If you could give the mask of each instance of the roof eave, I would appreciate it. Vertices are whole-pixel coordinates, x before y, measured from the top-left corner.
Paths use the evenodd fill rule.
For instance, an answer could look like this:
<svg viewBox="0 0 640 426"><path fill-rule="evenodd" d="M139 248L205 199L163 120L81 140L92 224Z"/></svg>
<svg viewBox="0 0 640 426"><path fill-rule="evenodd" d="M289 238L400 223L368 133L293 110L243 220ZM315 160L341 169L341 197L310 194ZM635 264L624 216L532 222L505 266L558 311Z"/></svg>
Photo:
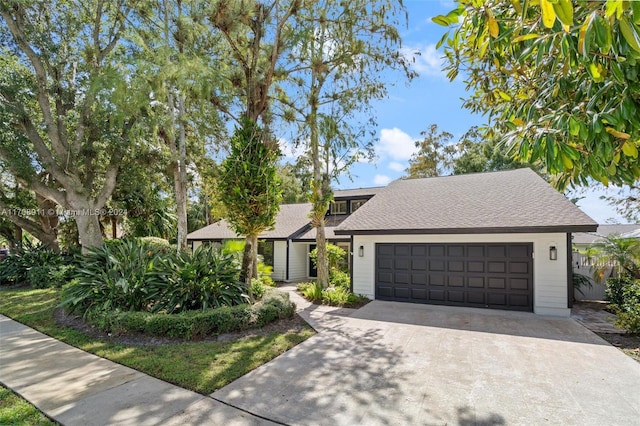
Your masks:
<svg viewBox="0 0 640 426"><path fill-rule="evenodd" d="M392 229L334 230L335 235L393 235L438 234L487 234L510 233L564 233L587 232L594 232L597 228L597 224L589 225L585 224L583 225L545 226L513 227L472 228L452 228L418 229Z"/></svg>

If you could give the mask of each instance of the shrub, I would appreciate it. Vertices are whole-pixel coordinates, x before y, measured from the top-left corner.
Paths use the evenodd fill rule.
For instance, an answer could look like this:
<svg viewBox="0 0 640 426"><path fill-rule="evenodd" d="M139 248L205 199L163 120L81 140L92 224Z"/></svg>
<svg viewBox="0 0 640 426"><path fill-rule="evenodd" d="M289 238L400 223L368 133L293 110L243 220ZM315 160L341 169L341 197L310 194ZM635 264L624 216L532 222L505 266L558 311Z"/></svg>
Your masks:
<svg viewBox="0 0 640 426"><path fill-rule="evenodd" d="M247 304L196 311L189 311L176 314L142 312L108 311L97 309L92 309L86 318L99 329L115 334L140 333L157 336L166 336L176 338L190 339L260 327L279 319L290 318L295 312L295 306L289 299L288 294L274 290L268 290L264 296L262 302L252 305Z"/></svg>
<svg viewBox="0 0 640 426"><path fill-rule="evenodd" d="M317 303L322 302L322 296L323 290L321 285L316 282L310 282L306 283L302 283L298 284L297 288L306 299L312 302Z"/></svg>
<svg viewBox="0 0 640 426"><path fill-rule="evenodd" d="M169 273L173 272L171 288L153 309L154 311L165 310L170 313L188 310L208 309L212 307L231 306L249 302L244 283L239 282L239 269L236 259L233 255L225 254L213 246L199 246L192 255L185 251L178 255L167 256L163 263L163 268Z"/></svg>
<svg viewBox="0 0 640 426"><path fill-rule="evenodd" d="M251 282L251 293L255 299L256 300L260 300L263 296L266 290L266 286L263 283L262 279L257 278L253 278Z"/></svg>
<svg viewBox="0 0 640 426"><path fill-rule="evenodd" d="M640 333L640 280L633 280L623 287L621 294L622 302L613 306L617 316L616 325L625 329L629 333Z"/></svg>
<svg viewBox="0 0 640 426"><path fill-rule="evenodd" d="M33 288L48 288L52 287L59 288L71 280L76 266L69 264L66 265L62 264L60 265L44 265L32 266L27 273L27 280Z"/></svg>
<svg viewBox="0 0 640 426"><path fill-rule="evenodd" d="M613 304L620 305L624 303L624 297L623 292L625 287L630 284L634 280L628 276L623 276L619 278L609 278L606 280L605 295L606 299Z"/></svg>
<svg viewBox="0 0 640 426"><path fill-rule="evenodd" d="M326 245L327 255L329 270L339 269L343 270L346 263L346 251L336 245L330 243ZM317 247L310 252L309 256L316 267L317 267Z"/></svg>
<svg viewBox="0 0 640 426"><path fill-rule="evenodd" d="M341 287L326 288L322 293L322 300L323 304L334 306L339 306L341 307L355 304L358 300L358 296L345 289Z"/></svg>
<svg viewBox="0 0 640 426"><path fill-rule="evenodd" d="M141 237L137 239L141 245L154 252L161 253L168 253L172 251L172 246L168 240L156 237Z"/></svg>
<svg viewBox="0 0 640 426"><path fill-rule="evenodd" d="M329 278L329 285L333 287L338 287L349 291L351 282L349 273L335 269L330 271Z"/></svg>
<svg viewBox="0 0 640 426"><path fill-rule="evenodd" d="M61 254L53 251L43 245L33 246L26 244L20 252L10 255L0 262L0 285L14 285L29 282L33 285L38 288L50 287L54 285L49 279L47 269L54 269L62 265L65 260ZM30 270L35 267L35 270L30 274Z"/></svg>
<svg viewBox="0 0 640 426"><path fill-rule="evenodd" d="M167 272L160 266L157 255L135 240L123 241L113 241L101 247L89 249L88 253L79 260L80 265L73 273L74 282L63 289L61 305L66 307L71 312L80 312L84 315L95 306L103 310L119 309L124 310L147 310L158 302L170 287L170 281L167 276Z"/></svg>

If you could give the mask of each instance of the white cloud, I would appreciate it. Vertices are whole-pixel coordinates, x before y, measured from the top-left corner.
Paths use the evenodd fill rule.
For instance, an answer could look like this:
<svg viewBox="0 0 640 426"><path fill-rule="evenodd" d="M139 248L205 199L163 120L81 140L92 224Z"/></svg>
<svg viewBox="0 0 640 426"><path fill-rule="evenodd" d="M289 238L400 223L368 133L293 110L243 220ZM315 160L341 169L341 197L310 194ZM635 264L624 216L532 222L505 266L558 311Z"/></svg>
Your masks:
<svg viewBox="0 0 640 426"><path fill-rule="evenodd" d="M406 133L396 127L392 129L382 129L380 133L380 138L378 143L376 146L376 153L380 156L386 156L397 161L407 161L416 150L414 139Z"/></svg>
<svg viewBox="0 0 640 426"><path fill-rule="evenodd" d="M304 150L300 147L296 147L289 141L283 138L279 138L278 140L281 152L285 160L286 159L296 159L303 154Z"/></svg>
<svg viewBox="0 0 640 426"><path fill-rule="evenodd" d="M407 166L401 163L397 162L391 162L388 164L388 168L394 171L401 172L403 172L407 167Z"/></svg>
<svg viewBox="0 0 640 426"><path fill-rule="evenodd" d="M422 76L439 77L445 78L445 75L442 69L445 64L442 51L441 53L436 49L435 44L425 44L427 45L407 46L400 49L400 53L412 64L412 68Z"/></svg>
<svg viewBox="0 0 640 426"><path fill-rule="evenodd" d="M373 181L375 185L379 185L383 186L388 184L391 180L392 179L388 176L379 174L376 174Z"/></svg>

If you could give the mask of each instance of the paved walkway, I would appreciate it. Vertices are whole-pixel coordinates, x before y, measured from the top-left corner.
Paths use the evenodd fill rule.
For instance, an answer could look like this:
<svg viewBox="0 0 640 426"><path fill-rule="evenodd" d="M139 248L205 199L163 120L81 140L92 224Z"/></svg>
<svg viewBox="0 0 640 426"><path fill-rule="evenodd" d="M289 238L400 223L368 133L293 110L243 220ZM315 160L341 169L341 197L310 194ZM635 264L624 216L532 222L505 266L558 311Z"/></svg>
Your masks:
<svg viewBox="0 0 640 426"><path fill-rule="evenodd" d="M10 319L0 314L0 382L31 402L48 416L65 425L167 425L272 425L277 424L252 415L211 398L176 386L65 344Z"/></svg>

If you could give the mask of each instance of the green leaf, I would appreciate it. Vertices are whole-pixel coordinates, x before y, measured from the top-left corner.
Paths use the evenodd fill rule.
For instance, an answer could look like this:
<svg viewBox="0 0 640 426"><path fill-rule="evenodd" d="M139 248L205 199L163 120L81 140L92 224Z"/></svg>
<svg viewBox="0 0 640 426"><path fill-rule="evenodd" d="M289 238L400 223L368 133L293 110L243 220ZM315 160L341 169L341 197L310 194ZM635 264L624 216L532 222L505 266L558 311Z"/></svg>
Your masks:
<svg viewBox="0 0 640 426"><path fill-rule="evenodd" d="M564 24L568 26L573 25L573 16L574 12L573 10L573 6L570 0L559 0L553 4L553 8L559 20Z"/></svg>
<svg viewBox="0 0 640 426"><path fill-rule="evenodd" d="M637 158L638 156L638 150L635 144L635 143L632 142L628 140L622 145L622 150L624 154L628 157Z"/></svg>
<svg viewBox="0 0 640 426"><path fill-rule="evenodd" d="M580 126L578 122L576 121L574 117L570 117L569 120L569 131L572 136L578 136L580 131Z"/></svg>
<svg viewBox="0 0 640 426"><path fill-rule="evenodd" d="M636 1L632 1L630 2L633 16L633 22L636 24L640 24L640 2Z"/></svg>
<svg viewBox="0 0 640 426"><path fill-rule="evenodd" d="M634 26L628 20L626 16L622 16L619 21L620 29L624 38L632 49L640 53L640 38Z"/></svg>
<svg viewBox="0 0 640 426"><path fill-rule="evenodd" d="M542 22L545 28L552 28L556 19L556 15L553 4L548 0L540 0L540 4L542 12Z"/></svg>
<svg viewBox="0 0 640 426"><path fill-rule="evenodd" d="M532 39L534 39L539 37L539 34L537 33L528 33L530 34L526 34L518 36L513 38L512 43L516 43Z"/></svg>
<svg viewBox="0 0 640 426"><path fill-rule="evenodd" d="M432 22L433 22L439 25L447 27L450 25L449 19L446 16L442 15L438 15L432 18Z"/></svg>

